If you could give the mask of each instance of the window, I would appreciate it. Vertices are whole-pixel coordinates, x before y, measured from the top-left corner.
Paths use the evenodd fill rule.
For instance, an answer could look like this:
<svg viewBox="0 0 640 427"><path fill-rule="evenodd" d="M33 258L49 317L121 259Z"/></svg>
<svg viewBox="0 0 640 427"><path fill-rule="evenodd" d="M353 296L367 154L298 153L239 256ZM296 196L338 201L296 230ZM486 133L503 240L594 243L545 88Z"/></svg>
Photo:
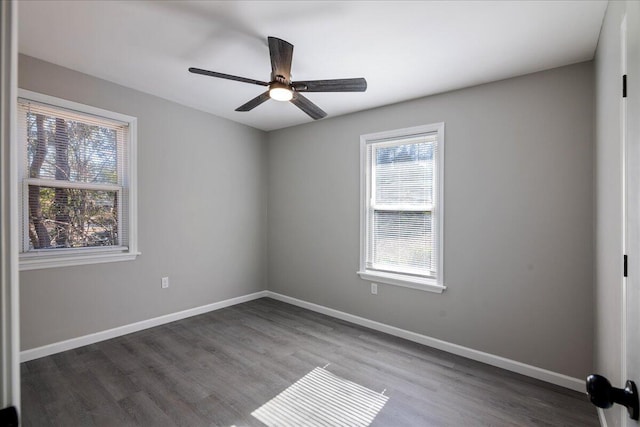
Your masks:
<svg viewBox="0 0 640 427"><path fill-rule="evenodd" d="M442 201L444 138L444 123L435 124L361 136L361 247L359 276L366 280L438 292L445 290L443 279L443 205Z"/></svg>
<svg viewBox="0 0 640 427"><path fill-rule="evenodd" d="M48 96L21 90L18 102L19 140L22 148L20 164L22 215L22 250L20 256L20 270L105 262L131 260L138 255L136 241L136 188L135 184L136 148L136 119L131 117Z"/></svg>

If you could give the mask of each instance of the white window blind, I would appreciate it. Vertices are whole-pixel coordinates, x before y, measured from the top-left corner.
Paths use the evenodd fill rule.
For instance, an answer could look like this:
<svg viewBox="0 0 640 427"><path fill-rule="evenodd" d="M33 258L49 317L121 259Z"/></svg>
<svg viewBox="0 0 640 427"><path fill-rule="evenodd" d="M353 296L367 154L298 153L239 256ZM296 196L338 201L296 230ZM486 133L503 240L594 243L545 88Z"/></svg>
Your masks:
<svg viewBox="0 0 640 427"><path fill-rule="evenodd" d="M21 171L22 183L21 194L23 217L23 254L60 255L96 251L115 250L126 252L130 247L131 205L131 123L19 97L18 104L19 137L23 146Z"/></svg>
<svg viewBox="0 0 640 427"><path fill-rule="evenodd" d="M390 274L417 283L435 282L441 287L440 231L441 187L440 161L442 157L439 151L443 132L437 125L391 132L363 137L364 162L363 217L364 222L361 261L361 273L374 274ZM395 279L392 284L398 284Z"/></svg>

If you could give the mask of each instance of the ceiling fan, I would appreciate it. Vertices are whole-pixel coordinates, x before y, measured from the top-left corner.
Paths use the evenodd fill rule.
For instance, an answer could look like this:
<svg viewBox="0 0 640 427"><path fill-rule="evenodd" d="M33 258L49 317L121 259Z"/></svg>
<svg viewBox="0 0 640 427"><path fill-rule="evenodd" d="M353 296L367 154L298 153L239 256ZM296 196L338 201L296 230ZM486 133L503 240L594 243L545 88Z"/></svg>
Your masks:
<svg viewBox="0 0 640 427"><path fill-rule="evenodd" d="M191 67L188 72L209 76L221 78L263 86L268 86L269 90L256 97L239 107L234 111L249 111L261 104L269 99L280 101L289 101L295 105L315 120L323 118L328 114L304 96L301 92L362 92L366 90L368 82L363 78L298 81L291 81L291 69L293 50L293 45L281 39L274 37L268 37L268 42L272 68L271 81L267 82Z"/></svg>

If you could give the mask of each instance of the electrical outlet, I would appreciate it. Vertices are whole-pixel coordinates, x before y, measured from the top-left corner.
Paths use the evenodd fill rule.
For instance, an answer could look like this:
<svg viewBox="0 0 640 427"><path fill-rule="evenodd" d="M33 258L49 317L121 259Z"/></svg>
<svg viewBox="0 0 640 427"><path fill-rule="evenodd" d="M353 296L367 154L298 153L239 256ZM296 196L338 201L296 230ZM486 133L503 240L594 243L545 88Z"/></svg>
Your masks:
<svg viewBox="0 0 640 427"><path fill-rule="evenodd" d="M168 288L169 286L169 277L162 277L161 282L161 288L164 289Z"/></svg>
<svg viewBox="0 0 640 427"><path fill-rule="evenodd" d="M375 283L371 283L371 294L376 295L377 295L378 291L378 285Z"/></svg>

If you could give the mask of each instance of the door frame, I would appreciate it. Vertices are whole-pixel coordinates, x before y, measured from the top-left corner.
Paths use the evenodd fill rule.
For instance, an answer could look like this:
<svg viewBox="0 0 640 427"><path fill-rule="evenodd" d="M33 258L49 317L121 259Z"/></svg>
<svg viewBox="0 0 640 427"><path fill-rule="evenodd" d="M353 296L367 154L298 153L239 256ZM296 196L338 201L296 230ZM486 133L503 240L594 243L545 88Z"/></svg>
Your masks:
<svg viewBox="0 0 640 427"><path fill-rule="evenodd" d="M620 96L620 137L622 161L621 160L622 171L622 253L628 258L629 250L627 243L627 233L628 229L627 220L627 181L629 178L627 175L627 140L626 136L627 116L627 98ZM623 274L622 284L621 323L621 354L622 358L621 365L621 379L624 383L628 377L627 359L628 343L629 336L627 329L628 316L627 309L627 303L628 299L627 290L627 286L628 282L627 277ZM619 33L620 39L620 76L627 75L627 13L622 16ZM623 421L622 426L626 426L627 413L625 408L619 407Z"/></svg>
<svg viewBox="0 0 640 427"><path fill-rule="evenodd" d="M627 256L628 274L625 280L623 290L622 359L622 381L629 379L640 385L640 160L640 80L640 9L640 5L633 1L627 1L625 14L621 24L621 67L622 75L626 75L626 98L622 98L621 111L621 135L623 146L623 168L624 178L623 182L624 216L624 252ZM638 427L640 423L629 418L625 409L621 408L624 412L622 426L627 427Z"/></svg>
<svg viewBox="0 0 640 427"><path fill-rule="evenodd" d="M20 410L19 331L19 295L18 232L19 226L17 188L17 155L16 132L17 128L16 113L17 85L17 14L18 2L14 0L2 0L0 4L0 216L0 408L13 406Z"/></svg>

